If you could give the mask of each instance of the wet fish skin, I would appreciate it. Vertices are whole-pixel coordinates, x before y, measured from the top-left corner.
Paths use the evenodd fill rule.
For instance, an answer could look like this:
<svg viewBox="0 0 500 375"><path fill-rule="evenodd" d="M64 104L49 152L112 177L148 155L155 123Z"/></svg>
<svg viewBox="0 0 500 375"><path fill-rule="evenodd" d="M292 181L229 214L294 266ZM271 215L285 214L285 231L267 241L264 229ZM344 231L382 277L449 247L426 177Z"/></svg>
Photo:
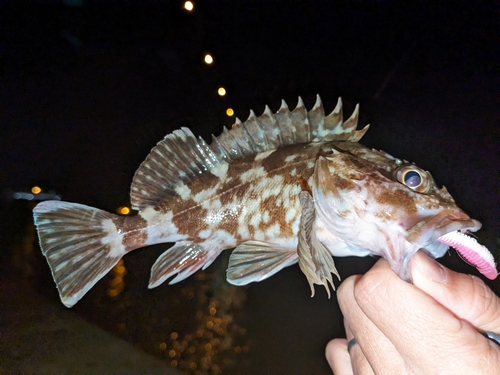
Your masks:
<svg viewBox="0 0 500 375"><path fill-rule="evenodd" d="M33 211L41 248L48 261L62 301L66 306L71 307L128 252L147 245L166 242L176 242L153 264L149 288L155 287L175 275L170 283L179 282L199 269L208 267L223 249L237 247L231 255L227 278L230 283L241 285L263 280L289 265L298 262L314 292L314 284L334 287L332 273L340 278L331 256L355 256L380 255L388 259L393 270L408 280L407 268L410 257L422 248L435 257L441 257L449 247L439 237L457 231L477 231L481 225L459 209L444 187L439 189L429 173L412 164L383 152L363 147L358 141L368 129L357 130L358 106L349 120L343 121L341 100L329 116L325 116L319 95L311 111L306 111L300 97L296 109L290 111L284 102L275 115L267 108L260 117L252 113L244 123L238 120L230 131L226 130L209 145L185 128L175 131L157 144L135 174L131 188L132 207L138 211L138 215L122 217L80 204L56 201L41 202ZM496 276L495 262L487 250L469 246L457 236L460 250L478 255L467 259L481 259L481 272Z"/></svg>

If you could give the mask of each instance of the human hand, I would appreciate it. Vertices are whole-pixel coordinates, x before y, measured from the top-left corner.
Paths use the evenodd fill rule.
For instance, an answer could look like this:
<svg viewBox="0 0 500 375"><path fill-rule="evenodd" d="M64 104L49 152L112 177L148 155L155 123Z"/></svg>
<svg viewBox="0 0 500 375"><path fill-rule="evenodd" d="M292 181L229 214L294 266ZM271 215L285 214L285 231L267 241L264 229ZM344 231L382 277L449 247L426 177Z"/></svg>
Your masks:
<svg viewBox="0 0 500 375"><path fill-rule="evenodd" d="M349 277L340 285L337 295L344 317L347 339L334 339L326 346L326 357L335 375L370 374L500 374L500 346L480 333L487 331L500 334L500 300L478 277L457 273L442 266L419 251L410 261L410 271L413 284L401 280L391 269L387 261L381 258L367 274ZM358 341L348 352L346 343L354 337Z"/></svg>

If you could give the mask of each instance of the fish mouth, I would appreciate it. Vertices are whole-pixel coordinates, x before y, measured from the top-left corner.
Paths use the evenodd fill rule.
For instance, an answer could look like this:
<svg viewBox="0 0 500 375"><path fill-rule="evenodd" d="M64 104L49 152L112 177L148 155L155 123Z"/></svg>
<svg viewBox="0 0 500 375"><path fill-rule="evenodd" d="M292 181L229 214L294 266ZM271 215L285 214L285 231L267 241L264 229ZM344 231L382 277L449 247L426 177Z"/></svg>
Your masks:
<svg viewBox="0 0 500 375"><path fill-rule="evenodd" d="M482 225L478 220L472 219L466 214L461 212L459 215L455 214L448 214L441 219L439 223L435 226L434 230L430 238L432 240L436 240L440 237L447 234L447 233L459 231L463 233L471 232L475 232L480 229Z"/></svg>
<svg viewBox="0 0 500 375"><path fill-rule="evenodd" d="M436 226L430 239L445 244L455 249L460 256L468 263L477 268L480 273L492 280L496 278L498 273L493 256L486 247L478 243L476 239L467 234L476 231L481 228L481 223L462 212L446 214Z"/></svg>
<svg viewBox="0 0 500 375"><path fill-rule="evenodd" d="M422 220L421 220L408 230L407 240L412 243L427 244L437 240L440 237L448 233L457 231L464 232L474 232L480 229L482 225L479 221L472 219L462 211L450 210L446 210L437 214Z"/></svg>
<svg viewBox="0 0 500 375"><path fill-rule="evenodd" d="M443 244L454 248L461 257L467 262L478 269L483 275L492 280L496 278L498 273L493 256L486 247L478 243L476 239L468 235L468 233L477 231L482 227L479 221L472 219L462 211L457 211L447 210L414 226L410 232L410 237L413 236L417 243L426 244L421 246L435 257L442 256L447 248Z"/></svg>

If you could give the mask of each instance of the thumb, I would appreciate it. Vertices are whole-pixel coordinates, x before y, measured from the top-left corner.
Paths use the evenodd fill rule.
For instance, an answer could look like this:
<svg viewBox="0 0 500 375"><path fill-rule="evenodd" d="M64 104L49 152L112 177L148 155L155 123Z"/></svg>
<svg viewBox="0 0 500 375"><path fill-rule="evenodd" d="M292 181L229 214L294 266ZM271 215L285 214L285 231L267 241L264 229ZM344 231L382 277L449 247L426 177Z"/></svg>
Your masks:
<svg viewBox="0 0 500 375"><path fill-rule="evenodd" d="M455 272L446 268L419 251L412 258L410 264L410 270L412 279L414 285L432 297L449 310L459 318L468 322L480 331L492 332L500 335L500 299L494 293L480 278L470 275Z"/></svg>

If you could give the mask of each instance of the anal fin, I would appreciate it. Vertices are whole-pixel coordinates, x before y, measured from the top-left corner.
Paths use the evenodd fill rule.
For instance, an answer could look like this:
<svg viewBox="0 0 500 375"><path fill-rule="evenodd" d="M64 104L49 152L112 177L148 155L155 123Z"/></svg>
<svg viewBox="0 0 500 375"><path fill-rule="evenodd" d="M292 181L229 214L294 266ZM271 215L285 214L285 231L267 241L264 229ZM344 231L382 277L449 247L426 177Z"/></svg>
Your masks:
<svg viewBox="0 0 500 375"><path fill-rule="evenodd" d="M285 267L294 264L297 260L297 255L296 251L280 247L274 244L260 241L248 241L239 245L231 254L227 271L227 281L234 285L245 285L249 283L261 281L275 274Z"/></svg>
<svg viewBox="0 0 500 375"><path fill-rule="evenodd" d="M179 242L160 255L152 267L150 279L148 287L150 289L158 286L171 276L175 275L177 276L168 283L173 284L183 280L191 275L201 268L206 269L217 257L221 251L211 249L209 250L204 249L200 244L189 242Z"/></svg>
<svg viewBox="0 0 500 375"><path fill-rule="evenodd" d="M328 284L329 283L335 291L335 288L332 277L332 273L336 275L340 281L340 276L336 268L330 252L318 239L316 235L315 224L316 215L313 198L308 192L302 191L299 195L302 211L298 240L298 260L300 268L307 278L313 297L315 292L313 284L324 285L330 298L330 290Z"/></svg>

